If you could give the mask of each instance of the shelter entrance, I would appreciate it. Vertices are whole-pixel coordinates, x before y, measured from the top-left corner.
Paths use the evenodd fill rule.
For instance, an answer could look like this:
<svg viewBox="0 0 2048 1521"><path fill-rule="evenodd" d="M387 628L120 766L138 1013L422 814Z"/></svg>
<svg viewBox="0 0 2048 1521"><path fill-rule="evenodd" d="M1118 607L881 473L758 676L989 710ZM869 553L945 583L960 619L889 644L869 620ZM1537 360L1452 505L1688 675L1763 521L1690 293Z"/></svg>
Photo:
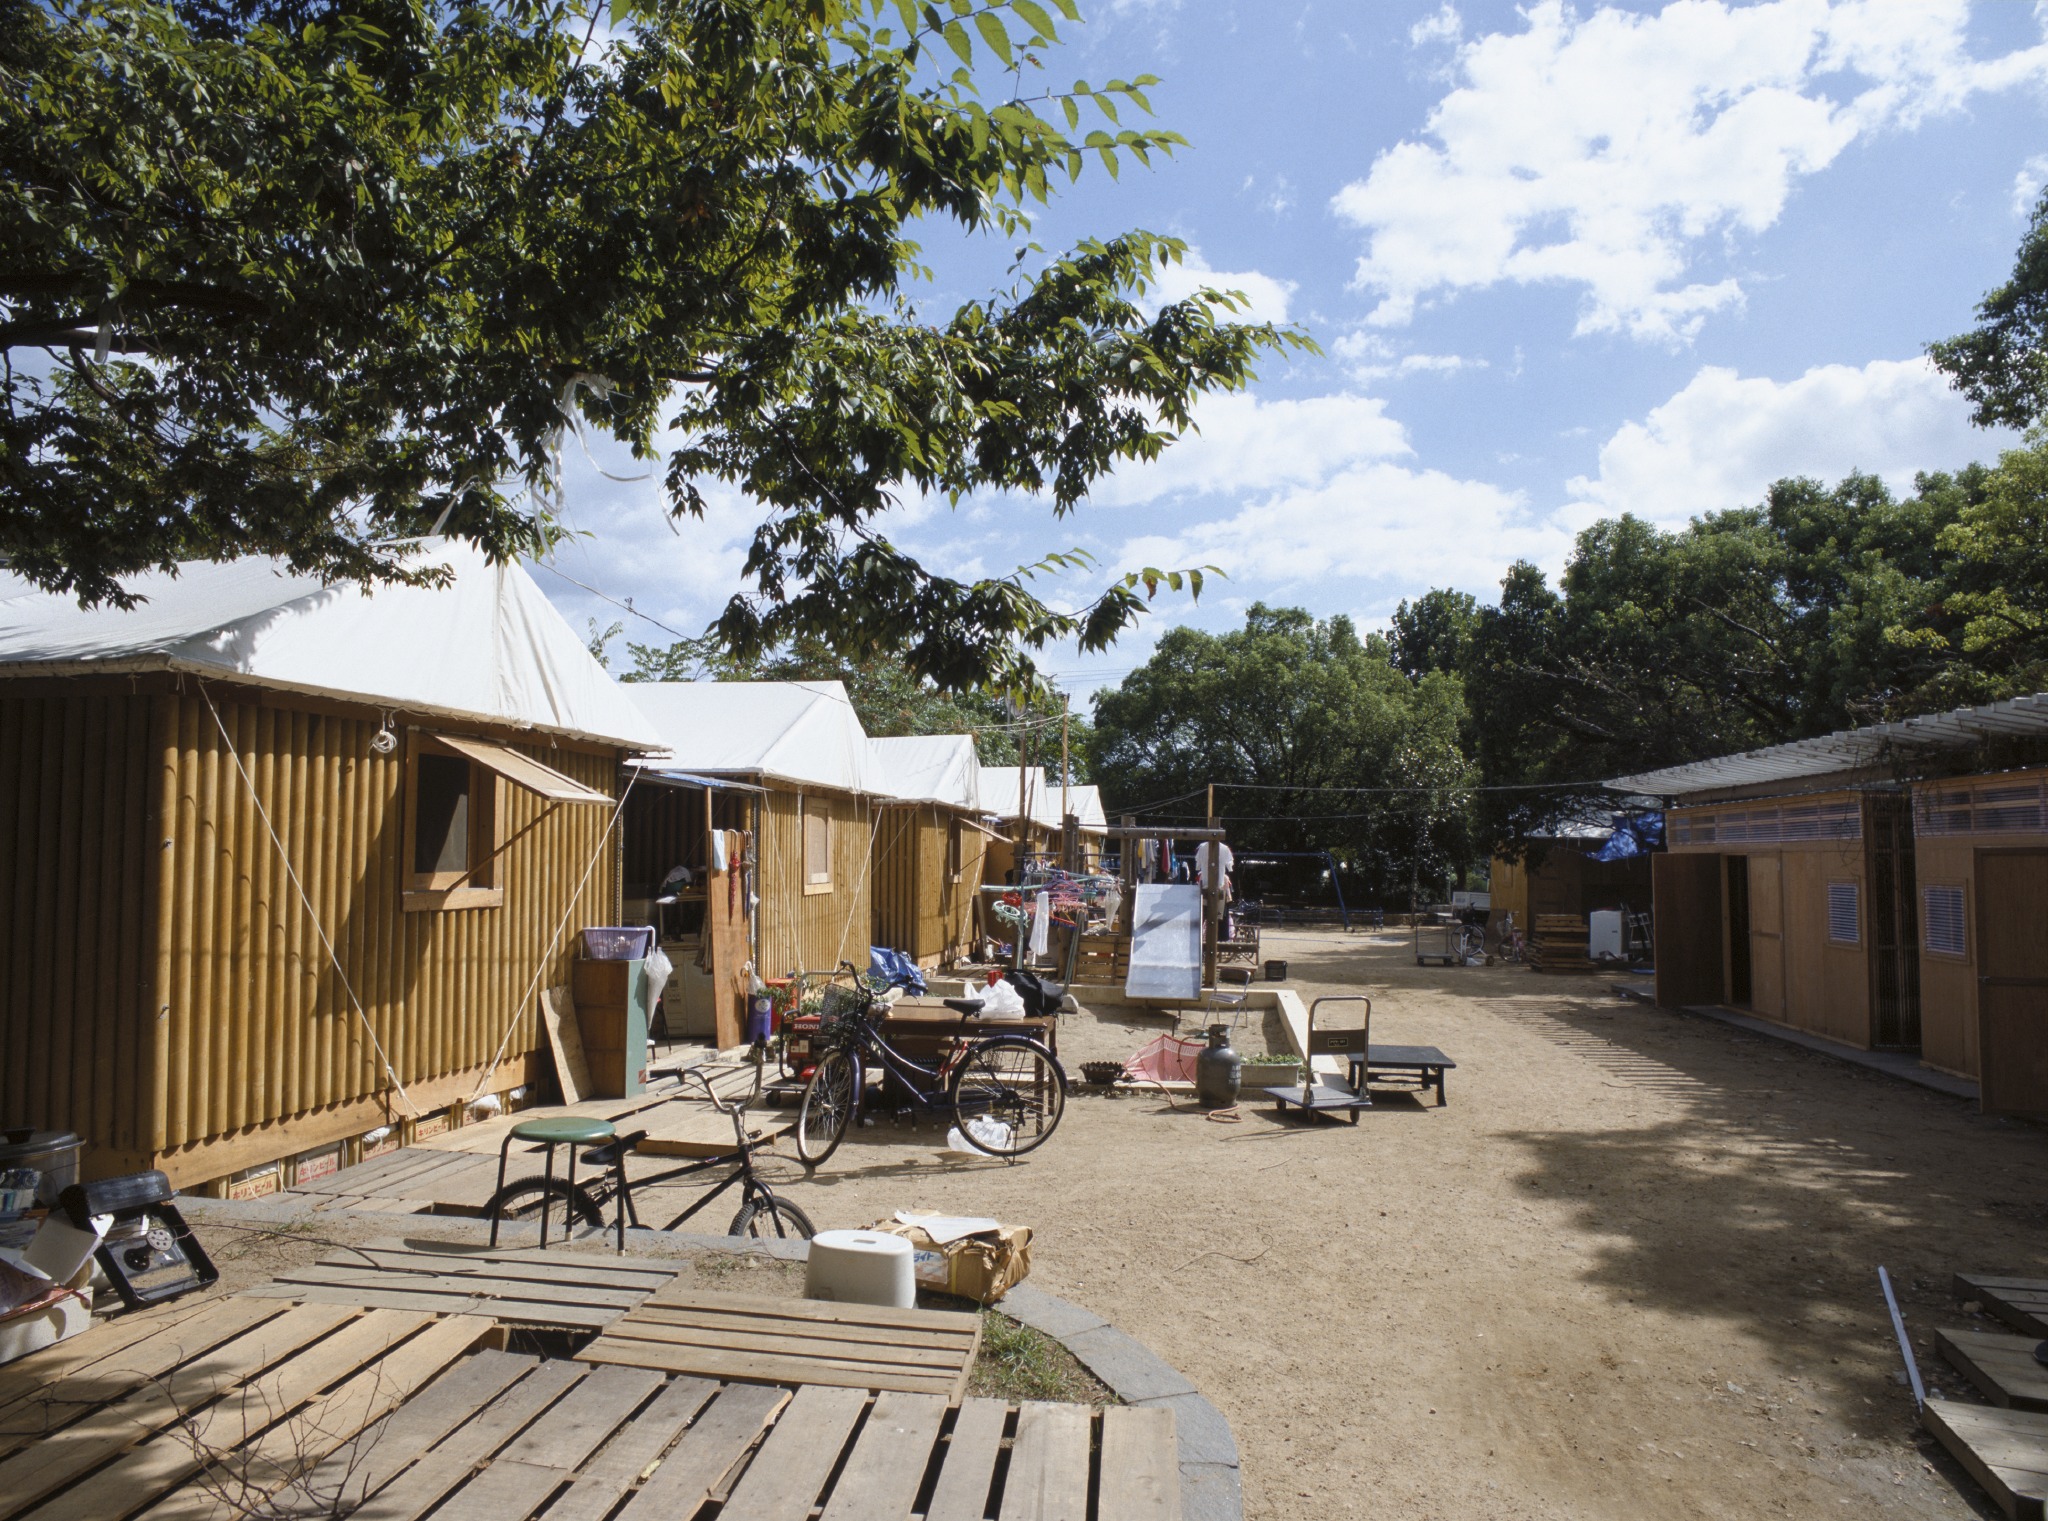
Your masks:
<svg viewBox="0 0 2048 1521"><path fill-rule="evenodd" d="M2048 850L1978 850L1976 865L1979 938L1979 1042L1982 1107L1988 1113L2048 1115L2048 932Z"/></svg>
<svg viewBox="0 0 2048 1521"><path fill-rule="evenodd" d="M1749 1008L1753 1000L1749 858L1745 855L1723 856L1726 876L1726 912L1727 1002L1738 1007Z"/></svg>

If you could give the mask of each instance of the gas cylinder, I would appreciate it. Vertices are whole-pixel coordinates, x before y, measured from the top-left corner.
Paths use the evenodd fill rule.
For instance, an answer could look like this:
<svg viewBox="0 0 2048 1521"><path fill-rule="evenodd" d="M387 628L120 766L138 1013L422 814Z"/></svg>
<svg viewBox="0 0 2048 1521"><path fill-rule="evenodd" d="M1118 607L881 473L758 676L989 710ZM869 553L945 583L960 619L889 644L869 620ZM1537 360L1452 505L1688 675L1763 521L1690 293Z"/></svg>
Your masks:
<svg viewBox="0 0 2048 1521"><path fill-rule="evenodd" d="M1218 1023L1208 1027L1208 1044L1196 1057L1196 1090L1199 1103L1210 1106L1227 1106L1236 1104L1241 1089L1243 1058L1230 1044L1230 1025Z"/></svg>

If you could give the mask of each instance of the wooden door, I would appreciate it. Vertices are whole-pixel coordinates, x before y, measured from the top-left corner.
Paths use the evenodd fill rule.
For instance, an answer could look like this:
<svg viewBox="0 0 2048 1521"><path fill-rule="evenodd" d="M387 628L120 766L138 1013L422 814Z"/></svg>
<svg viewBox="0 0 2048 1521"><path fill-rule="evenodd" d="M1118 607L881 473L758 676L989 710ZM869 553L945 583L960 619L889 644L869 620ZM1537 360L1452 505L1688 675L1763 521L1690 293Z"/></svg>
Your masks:
<svg viewBox="0 0 2048 1521"><path fill-rule="evenodd" d="M1977 856L1977 893L1979 997L1979 1065L1982 1109L1989 1113L2048 1115L2048 850L1978 851Z"/></svg>
<svg viewBox="0 0 2048 1521"><path fill-rule="evenodd" d="M1724 995L1723 857L1716 853L1682 854L1660 853L1653 857L1653 930L1657 1004L1668 1007L1721 1003Z"/></svg>
<svg viewBox="0 0 2048 1521"><path fill-rule="evenodd" d="M744 996L751 983L744 970L748 957L746 900L752 863L746 859L747 836L739 831L711 831L724 834L727 870L716 870L717 855L707 839L706 902L702 962L710 980L714 1017L714 1037L721 1051L740 1044L744 1030Z"/></svg>
<svg viewBox="0 0 2048 1521"><path fill-rule="evenodd" d="M1782 862L1777 854L1751 854L1748 879L1752 988L1749 1008L1769 1018L1783 1018L1785 1010L1784 975Z"/></svg>

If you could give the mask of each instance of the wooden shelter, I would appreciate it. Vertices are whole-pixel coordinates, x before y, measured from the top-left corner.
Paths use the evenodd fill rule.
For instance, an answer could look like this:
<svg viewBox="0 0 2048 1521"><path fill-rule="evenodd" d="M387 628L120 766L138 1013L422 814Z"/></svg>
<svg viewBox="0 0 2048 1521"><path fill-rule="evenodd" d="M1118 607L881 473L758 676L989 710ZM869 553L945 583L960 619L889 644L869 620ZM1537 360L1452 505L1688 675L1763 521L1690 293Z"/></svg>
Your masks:
<svg viewBox="0 0 2048 1521"><path fill-rule="evenodd" d="M1063 788L1057 780L1049 779L1043 766L1022 767L984 767L981 771L981 801L1005 839L990 848L986 869L989 882L1013 881L1021 861L1049 860L1057 864L1066 849L1067 819L1071 818L1077 835L1073 849L1081 870L1099 870L1108 825L1098 787L1076 783Z"/></svg>
<svg viewBox="0 0 2048 1521"><path fill-rule="evenodd" d="M1629 778L1611 785L1668 797L1667 854L1655 859L1657 994L1660 1004L1723 1003L1860 1048L1917 1052L1924 1063L1977 1079L1986 1111L2048 1114L2048 766L2048 694L1861 729Z"/></svg>
<svg viewBox="0 0 2048 1521"><path fill-rule="evenodd" d="M635 683L629 690L672 756L664 763L699 778L751 787L751 839L741 841L746 877L741 906L752 910L746 936L752 960L765 979L800 971L828 972L844 959L865 966L871 929L877 815L868 778L867 739L841 682ZM624 811L628 860L660 860L662 850L645 843L665 827L656 799L637 790ZM736 822L737 814L713 815L717 828Z"/></svg>
<svg viewBox="0 0 2048 1521"><path fill-rule="evenodd" d="M1567 916L1583 920L1595 911L1623 909L1648 913L1652 903L1651 856L1640 854L1613 861L1599 861L1595 854L1611 835L1612 821L1560 824L1532 836L1532 847L1520 861L1497 857L1490 862L1488 912L1493 923L1512 912L1516 925L1528 932L1540 916Z"/></svg>
<svg viewBox="0 0 2048 1521"><path fill-rule="evenodd" d="M988 849L1003 838L983 822L979 783L981 769L971 735L878 738L869 740L870 780L876 792L877 822L873 898L873 944L898 949L925 968L940 967L967 953L977 932L976 903Z"/></svg>
<svg viewBox="0 0 2048 1521"><path fill-rule="evenodd" d="M610 837L623 760L659 741L524 572L454 543L427 541L421 553L451 573L444 587L331 588L263 559L137 577L138 608L88 610L12 581L0 603L0 1123L77 1131L89 1177L160 1167L181 1188L243 1174L251 1192L287 1181L286 1170L339 1166L366 1133L429 1132L459 1121L469 1100L529 1084L545 1070L538 993L567 980L581 927L616 922L619 889Z"/></svg>

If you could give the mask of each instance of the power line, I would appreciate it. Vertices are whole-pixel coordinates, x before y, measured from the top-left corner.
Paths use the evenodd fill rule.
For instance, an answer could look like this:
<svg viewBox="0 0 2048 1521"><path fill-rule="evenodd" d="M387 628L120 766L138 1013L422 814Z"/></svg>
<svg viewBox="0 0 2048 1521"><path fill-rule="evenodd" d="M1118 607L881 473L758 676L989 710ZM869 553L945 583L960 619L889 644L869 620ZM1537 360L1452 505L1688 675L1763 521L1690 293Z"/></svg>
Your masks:
<svg viewBox="0 0 2048 1521"><path fill-rule="evenodd" d="M547 562L535 560L534 564L540 568L545 569L602 600L634 615L682 641L693 641L700 636L686 635L636 608L629 602L615 598L593 586L574 577Z"/></svg>

